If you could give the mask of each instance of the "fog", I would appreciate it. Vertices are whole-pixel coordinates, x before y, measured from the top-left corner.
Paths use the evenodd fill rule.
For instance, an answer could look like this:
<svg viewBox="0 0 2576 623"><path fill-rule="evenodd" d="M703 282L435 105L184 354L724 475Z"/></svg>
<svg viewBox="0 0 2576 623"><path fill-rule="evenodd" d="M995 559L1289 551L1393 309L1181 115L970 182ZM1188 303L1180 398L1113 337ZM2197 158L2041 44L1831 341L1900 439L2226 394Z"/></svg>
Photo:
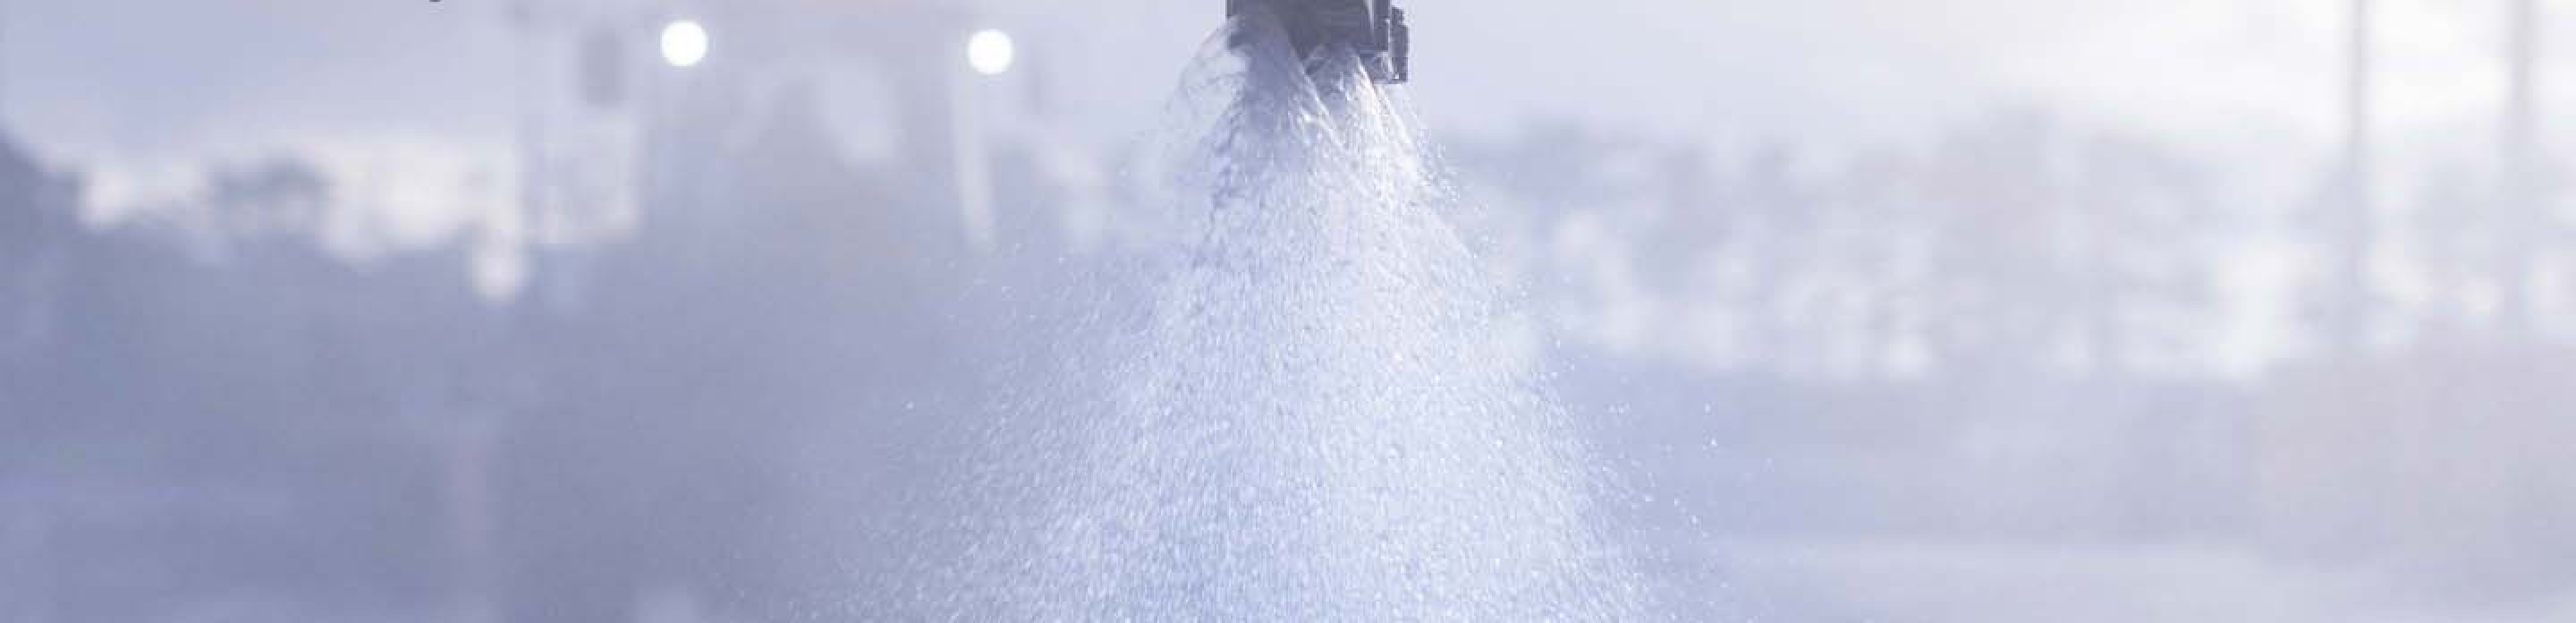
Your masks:
<svg viewBox="0 0 2576 623"><path fill-rule="evenodd" d="M1351 119L1205 110L1227 79L1221 1L0 0L0 621L745 621L1527 618L1770 621L2561 621L2576 614L2575 474L2551 462L2576 443L2576 325L2562 108L2576 105L2576 8L2531 0L2033 1L1409 0L1413 78ZM686 19L710 34L703 63L666 59L663 29ZM989 29L1012 38L1009 66L970 66L967 39ZM1304 158L1325 162L1295 174L1223 172ZM1240 136L1266 153L1173 149ZM1315 131L1230 135L1222 120ZM1321 145L1398 154L1345 162Z"/></svg>

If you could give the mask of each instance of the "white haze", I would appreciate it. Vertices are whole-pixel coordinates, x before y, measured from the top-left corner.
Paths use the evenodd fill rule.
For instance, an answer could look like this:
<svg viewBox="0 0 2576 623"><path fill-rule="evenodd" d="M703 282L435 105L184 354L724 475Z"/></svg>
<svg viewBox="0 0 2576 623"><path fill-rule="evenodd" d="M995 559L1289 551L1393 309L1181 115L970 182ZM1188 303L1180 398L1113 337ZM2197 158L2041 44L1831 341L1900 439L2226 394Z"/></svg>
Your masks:
<svg viewBox="0 0 2576 623"><path fill-rule="evenodd" d="M1416 81L1325 105L1240 109L1216 1L0 0L0 621L713 621L1318 619L1898 621L2565 621L2576 609L2576 477L2563 468L2576 340L2566 113L2576 102L2576 8L2544 1L1892 0L1410 0ZM2373 6L2366 144L2349 135L2351 10ZM710 56L686 71L662 63L652 33L679 17L708 25ZM999 77L970 72L964 37L986 27L1012 33L1018 62ZM2511 107L2513 6L2532 6L2529 109Z"/></svg>

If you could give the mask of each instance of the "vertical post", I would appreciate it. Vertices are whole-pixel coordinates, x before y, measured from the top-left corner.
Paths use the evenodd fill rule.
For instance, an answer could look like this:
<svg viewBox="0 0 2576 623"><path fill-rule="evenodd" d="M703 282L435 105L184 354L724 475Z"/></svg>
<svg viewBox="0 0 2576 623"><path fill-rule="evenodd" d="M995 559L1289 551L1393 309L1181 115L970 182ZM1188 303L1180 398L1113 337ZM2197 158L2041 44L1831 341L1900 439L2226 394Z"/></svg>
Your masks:
<svg viewBox="0 0 2576 623"><path fill-rule="evenodd" d="M6 65L9 55L5 53L7 45L11 40L7 35L9 29L14 23L9 14L12 7L6 0L0 0L0 127L6 127L8 107L6 103L8 92L6 85L7 76Z"/></svg>
<svg viewBox="0 0 2576 623"><path fill-rule="evenodd" d="M2536 140L2537 126L2536 107L2537 87L2538 9L2534 0L2509 0L2506 46L2509 82L2500 130L2502 188L2497 225L2497 276L2500 292L2497 326L2508 338L2519 336L2529 329L2532 237L2535 229L2546 225L2540 217Z"/></svg>
<svg viewBox="0 0 2576 623"><path fill-rule="evenodd" d="M877 52L894 77L898 139L907 166L911 168L914 195L924 208L953 211L957 218L960 245L971 256L980 255L994 244L991 187L971 91L958 55L969 31L965 16L933 1L893 2L880 23L888 25Z"/></svg>
<svg viewBox="0 0 2576 623"><path fill-rule="evenodd" d="M13 21L9 17L10 4L4 0L0 0L0 127L5 127L7 118L8 107L6 103L8 91L6 87L7 74L6 69L6 62L9 57L5 52L8 43L11 39L7 36L7 32Z"/></svg>
<svg viewBox="0 0 2576 623"><path fill-rule="evenodd" d="M952 147L948 150L953 158L950 168L954 186L951 197L956 201L968 248L978 256L992 252L997 244L995 209L989 158L986 152L983 100L975 90L982 86L974 80L948 79ZM960 72L952 60L941 66L952 74Z"/></svg>
<svg viewBox="0 0 2576 623"><path fill-rule="evenodd" d="M2370 174L2371 128L2371 100L2373 63L2371 25L2374 13L2372 0L2354 0L2349 26L2347 79L2345 92L2346 120L2346 167L2348 190L2355 191L2352 200L2361 203L2368 203L2367 178Z"/></svg>
<svg viewBox="0 0 2576 623"><path fill-rule="evenodd" d="M2347 79L2344 92L2345 138L2336 202L2327 209L2333 274L2324 315L2327 345L2338 357L2358 354L2367 339L2370 300L2368 271L2375 213L2371 194L2372 166L2372 101L2374 61L2372 51L2373 0L2353 0L2349 20Z"/></svg>

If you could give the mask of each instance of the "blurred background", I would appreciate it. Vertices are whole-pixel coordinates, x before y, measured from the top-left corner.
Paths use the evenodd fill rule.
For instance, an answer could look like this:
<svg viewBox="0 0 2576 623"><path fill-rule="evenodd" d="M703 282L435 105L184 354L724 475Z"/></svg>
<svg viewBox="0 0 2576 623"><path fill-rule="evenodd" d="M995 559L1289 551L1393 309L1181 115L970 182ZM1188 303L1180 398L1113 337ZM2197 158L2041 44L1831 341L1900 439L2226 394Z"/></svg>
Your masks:
<svg viewBox="0 0 2576 623"><path fill-rule="evenodd" d="M1685 621L2566 621L2576 616L2576 478L2557 458L2576 446L2576 293L2562 120L2575 94L2576 4L2546 0L1809 0L1406 0L1416 32L1414 101L1445 162L1483 210L1466 225L1540 318L1522 335L1624 486L1618 520ZM870 621L868 569L887 569L907 500L956 465L942 432L985 414L1013 356L1049 339L1024 316L1072 271L1155 250L1130 194L1130 152L1224 12L1216 0L230 0L0 0L0 621Z"/></svg>

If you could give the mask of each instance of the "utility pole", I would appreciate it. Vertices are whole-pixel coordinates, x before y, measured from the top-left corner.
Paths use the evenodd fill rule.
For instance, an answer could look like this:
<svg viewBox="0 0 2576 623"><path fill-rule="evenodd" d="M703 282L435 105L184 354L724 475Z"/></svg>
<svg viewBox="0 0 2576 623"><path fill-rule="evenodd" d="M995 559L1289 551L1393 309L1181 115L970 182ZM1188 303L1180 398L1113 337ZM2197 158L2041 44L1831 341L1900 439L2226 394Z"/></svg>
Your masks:
<svg viewBox="0 0 2576 623"><path fill-rule="evenodd" d="M2323 315L2325 339L2335 356L2351 356L2360 352L2366 342L2371 301L2368 270L2375 215L2370 189L2373 175L2371 122L2374 61L2372 51L2373 0L2353 0L2349 20L2347 80L2344 93L2345 143L2334 197L2323 220L2327 229L2331 275Z"/></svg>
<svg viewBox="0 0 2576 623"><path fill-rule="evenodd" d="M6 66L6 61L9 55L5 53L6 46L10 39L6 34L13 21L9 16L11 4L5 0L0 0L0 126L5 126L8 108L5 104L7 94L6 81L7 77Z"/></svg>
<svg viewBox="0 0 2576 623"><path fill-rule="evenodd" d="M2529 332L2532 241L2540 229L2548 226L2540 191L2537 106L2538 10L2535 0L2509 0L2506 48L2509 82L2500 130L2502 188L2496 235L2496 259L2500 293L2497 326L2507 338L2517 338Z"/></svg>
<svg viewBox="0 0 2576 623"><path fill-rule="evenodd" d="M6 85L6 61L8 56L5 52L6 45L10 40L7 36L7 31L12 22L9 18L10 5L4 1L0 1L0 125L5 125L8 108L5 104L7 92Z"/></svg>

